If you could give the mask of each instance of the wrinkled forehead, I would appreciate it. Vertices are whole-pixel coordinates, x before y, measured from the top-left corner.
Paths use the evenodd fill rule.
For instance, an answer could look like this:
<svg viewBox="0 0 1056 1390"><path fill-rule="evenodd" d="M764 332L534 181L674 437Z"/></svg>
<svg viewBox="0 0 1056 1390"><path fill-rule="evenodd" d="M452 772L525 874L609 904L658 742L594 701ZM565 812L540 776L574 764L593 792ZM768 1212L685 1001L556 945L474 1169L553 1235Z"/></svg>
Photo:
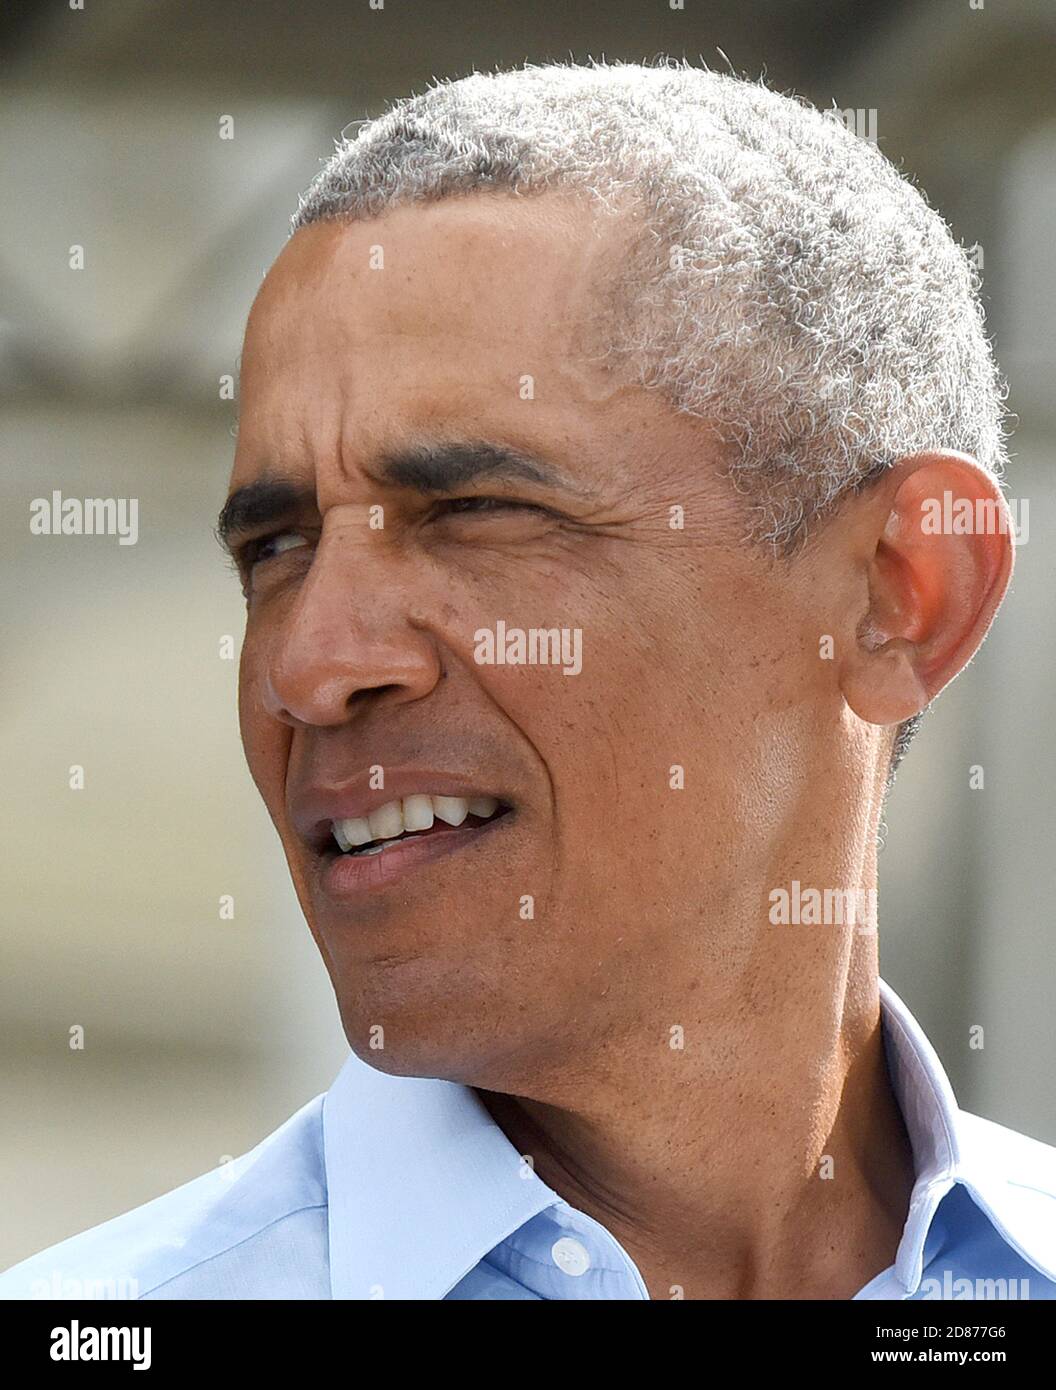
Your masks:
<svg viewBox="0 0 1056 1390"><path fill-rule="evenodd" d="M482 195L400 207L367 222L316 222L293 235L261 286L247 325L241 368L239 446L234 482L259 453L301 456L339 448L351 430L382 448L394 443L385 433L395 428L408 436L462 433L468 423L562 428L557 417L574 415L584 428L605 429L605 408L623 387L592 346L598 295L614 255L614 230L580 199L548 194L529 198Z"/></svg>

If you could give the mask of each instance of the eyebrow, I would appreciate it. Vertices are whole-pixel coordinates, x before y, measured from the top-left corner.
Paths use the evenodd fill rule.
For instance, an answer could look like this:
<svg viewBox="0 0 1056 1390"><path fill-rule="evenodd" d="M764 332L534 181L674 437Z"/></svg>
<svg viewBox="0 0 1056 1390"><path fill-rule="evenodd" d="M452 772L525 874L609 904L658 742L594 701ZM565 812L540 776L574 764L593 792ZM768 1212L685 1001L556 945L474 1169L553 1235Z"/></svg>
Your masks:
<svg viewBox="0 0 1056 1390"><path fill-rule="evenodd" d="M404 488L426 496L440 496L479 479L527 482L584 497L589 495L543 461L516 449L484 441L459 442L415 445L382 454L377 467L377 481L384 486ZM317 507L315 489L281 475L266 472L262 477L235 490L224 503L215 530L220 543L230 551L241 534L285 520L297 512Z"/></svg>
<svg viewBox="0 0 1056 1390"><path fill-rule="evenodd" d="M483 478L500 481L523 481L573 492L577 490L555 470L533 456L513 448L484 441L459 441L446 443L416 445L381 455L379 468L380 480L390 486L409 488L424 495L435 495Z"/></svg>
<svg viewBox="0 0 1056 1390"><path fill-rule="evenodd" d="M252 530L276 523L316 504L315 489L277 475L266 474L260 478L235 490L228 498L220 512L215 529L218 540L228 551L232 550L239 537Z"/></svg>

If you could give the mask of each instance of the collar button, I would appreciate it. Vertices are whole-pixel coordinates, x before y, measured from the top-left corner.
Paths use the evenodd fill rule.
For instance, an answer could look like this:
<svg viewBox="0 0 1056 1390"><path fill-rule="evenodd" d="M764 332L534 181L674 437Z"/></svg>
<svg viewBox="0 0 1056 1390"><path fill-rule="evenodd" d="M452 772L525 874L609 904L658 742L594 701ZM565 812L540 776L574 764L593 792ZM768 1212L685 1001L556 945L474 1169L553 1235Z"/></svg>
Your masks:
<svg viewBox="0 0 1056 1390"><path fill-rule="evenodd" d="M589 1252L581 1242L569 1237L562 1237L555 1242L551 1250L551 1255L554 1262L565 1274L575 1277L583 1275L590 1267L591 1262Z"/></svg>

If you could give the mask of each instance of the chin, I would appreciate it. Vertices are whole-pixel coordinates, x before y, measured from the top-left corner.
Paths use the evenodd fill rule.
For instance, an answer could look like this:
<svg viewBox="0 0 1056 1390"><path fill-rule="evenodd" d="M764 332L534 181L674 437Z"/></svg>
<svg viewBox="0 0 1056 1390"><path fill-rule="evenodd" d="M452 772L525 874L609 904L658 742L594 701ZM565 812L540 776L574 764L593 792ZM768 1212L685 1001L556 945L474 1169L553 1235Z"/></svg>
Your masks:
<svg viewBox="0 0 1056 1390"><path fill-rule="evenodd" d="M478 1011L468 998L460 1005L434 991L428 997L417 997L408 989L394 989L390 988L355 993L355 997L339 1000L340 1019L350 1048L361 1061L379 1071L393 1076L426 1077L466 1081L501 1043L497 1039L490 1048Z"/></svg>

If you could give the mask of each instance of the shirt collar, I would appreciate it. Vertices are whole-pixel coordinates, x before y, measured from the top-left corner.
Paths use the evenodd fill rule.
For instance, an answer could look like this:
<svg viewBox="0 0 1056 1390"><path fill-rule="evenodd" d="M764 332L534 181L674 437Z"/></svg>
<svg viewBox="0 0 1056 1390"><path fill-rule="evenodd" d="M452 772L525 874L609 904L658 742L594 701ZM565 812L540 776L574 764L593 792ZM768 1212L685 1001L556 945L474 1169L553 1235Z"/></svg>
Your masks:
<svg viewBox="0 0 1056 1390"><path fill-rule="evenodd" d="M961 1110L943 1066L923 1030L895 991L879 980L881 1017L890 1080L900 1107L913 1152L916 1177L903 1234L892 1271L907 1294L916 1293L922 1277L926 1241L940 1203L955 1184L964 1184L980 1211L1007 1244L1049 1279L1056 1277L1056 1265L1052 1253L1056 1246L1056 1224L1051 1217L1039 1225L1039 1208L1034 1189L1021 1169L1022 1146L1032 1142Z"/></svg>
<svg viewBox="0 0 1056 1390"><path fill-rule="evenodd" d="M351 1053L323 1101L324 1159L327 1173L330 1275L333 1298L440 1299L496 1245L558 1199L517 1152L471 1088L447 1081L390 1076L373 1069Z"/></svg>
<svg viewBox="0 0 1056 1390"><path fill-rule="evenodd" d="M389 1076L350 1054L324 1099L323 1120L328 1209L331 1289L334 1299L441 1299L488 1253L531 1218L562 1200L543 1182L505 1136L472 1088L441 1080ZM880 980L881 1019L890 1075L913 1151L916 1177L904 1231L891 1272L908 1295L920 1285L926 1239L939 1204L955 1183L963 1182L995 1229L1020 1254L1049 1278L1056 1278L1052 1260L1040 1252L1056 1248L1052 1231L1039 1238L1036 1204L1017 1200L1017 1187L969 1122L983 1123L959 1110L950 1082L932 1046L899 996Z"/></svg>
<svg viewBox="0 0 1056 1390"><path fill-rule="evenodd" d="M958 1107L952 1087L933 1046L899 996L881 979L880 984L881 1018L889 1075L913 1151L915 1178L907 1219L893 1269L900 1284L909 1292L915 1291L921 1279L926 1239L939 1204L958 1179L961 1162L961 1147L958 1132Z"/></svg>

